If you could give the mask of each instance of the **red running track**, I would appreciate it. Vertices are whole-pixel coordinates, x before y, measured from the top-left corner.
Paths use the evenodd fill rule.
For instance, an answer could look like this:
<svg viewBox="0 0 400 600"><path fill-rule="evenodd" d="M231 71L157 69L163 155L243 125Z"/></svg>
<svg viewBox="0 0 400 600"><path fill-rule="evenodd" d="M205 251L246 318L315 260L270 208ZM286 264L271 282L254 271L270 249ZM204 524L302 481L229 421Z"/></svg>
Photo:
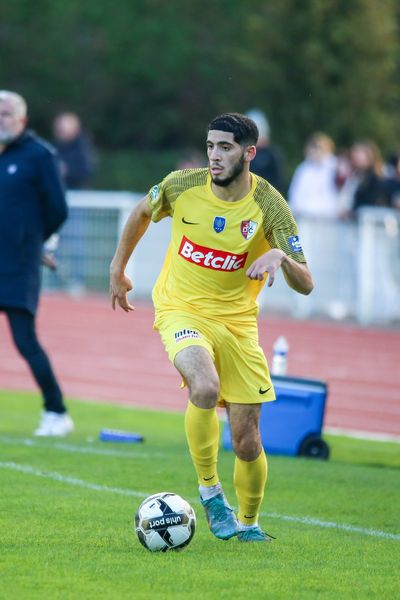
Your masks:
<svg viewBox="0 0 400 600"><path fill-rule="evenodd" d="M107 297L94 297L75 299L63 296L43 295L38 324L41 341L48 351L67 396L91 400L108 401L161 409L184 410L187 392L179 389L180 379L169 362L157 333L152 330L152 307L138 303L136 312L127 314L120 310L112 312ZM290 343L289 364L289 375L321 379L328 382L329 394L324 426L400 435L400 332L311 321L297 321L289 318L263 317L260 321L260 342L270 360L273 342L278 335L285 335ZM13 347L4 316L0 314L0 389L36 390L30 372Z"/></svg>

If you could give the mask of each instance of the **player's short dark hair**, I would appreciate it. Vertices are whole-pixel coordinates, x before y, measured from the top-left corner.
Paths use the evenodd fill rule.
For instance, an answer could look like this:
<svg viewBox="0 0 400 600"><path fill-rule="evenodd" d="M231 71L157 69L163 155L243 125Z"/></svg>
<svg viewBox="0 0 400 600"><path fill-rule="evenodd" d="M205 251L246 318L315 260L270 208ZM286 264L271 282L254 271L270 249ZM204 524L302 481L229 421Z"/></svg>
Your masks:
<svg viewBox="0 0 400 600"><path fill-rule="evenodd" d="M214 118L208 125L207 131L214 130L229 132L233 134L235 142L243 146L250 145L256 145L259 134L258 129L254 121L243 114L237 113L225 113Z"/></svg>

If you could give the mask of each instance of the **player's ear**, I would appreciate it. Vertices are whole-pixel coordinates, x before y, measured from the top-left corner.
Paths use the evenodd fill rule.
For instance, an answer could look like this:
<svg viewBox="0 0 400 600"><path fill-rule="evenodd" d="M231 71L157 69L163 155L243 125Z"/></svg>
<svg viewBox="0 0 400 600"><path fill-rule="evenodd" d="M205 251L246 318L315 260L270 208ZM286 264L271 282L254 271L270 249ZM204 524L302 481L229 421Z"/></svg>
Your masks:
<svg viewBox="0 0 400 600"><path fill-rule="evenodd" d="M251 145L246 148L244 157L246 161L250 162L251 161L253 160L256 155L256 147L255 145Z"/></svg>

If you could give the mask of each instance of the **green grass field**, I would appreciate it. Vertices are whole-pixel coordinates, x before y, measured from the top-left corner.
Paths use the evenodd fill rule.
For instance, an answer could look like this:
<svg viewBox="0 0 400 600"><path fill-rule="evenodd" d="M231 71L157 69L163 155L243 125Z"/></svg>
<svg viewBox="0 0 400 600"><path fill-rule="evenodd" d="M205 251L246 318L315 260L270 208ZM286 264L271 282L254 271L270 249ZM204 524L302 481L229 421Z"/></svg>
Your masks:
<svg viewBox="0 0 400 600"><path fill-rule="evenodd" d="M331 460L324 462L295 458L269 457L269 480L260 524L278 540L268 544L240 544L235 538L225 543L216 539L209 533L197 496L197 488L183 433L183 415L130 409L118 406L71 401L69 405L78 431L64 440L37 439L30 436L38 421L39 397L28 393L0 392L0 599L136 599L265 599L395 599L400 597L398 570L400 554L399 516L400 464L400 445L330 437ZM197 531L191 544L183 552L151 554L138 543L132 525L136 507L146 495L165 490L180 494L192 503L197 515ZM145 443L133 445L99 442L98 433L104 427L142 432ZM235 503L232 481L233 454L221 450L219 469L228 498Z"/></svg>

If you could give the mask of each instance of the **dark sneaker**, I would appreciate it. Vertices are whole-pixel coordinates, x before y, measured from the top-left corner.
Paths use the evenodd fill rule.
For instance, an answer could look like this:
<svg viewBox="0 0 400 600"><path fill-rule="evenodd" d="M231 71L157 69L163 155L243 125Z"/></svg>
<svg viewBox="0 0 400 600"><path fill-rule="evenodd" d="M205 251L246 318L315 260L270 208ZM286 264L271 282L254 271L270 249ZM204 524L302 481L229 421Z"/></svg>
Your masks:
<svg viewBox="0 0 400 600"><path fill-rule="evenodd" d="M256 526L251 528L239 531L237 537L240 542L269 542L276 538L270 535L265 532L263 532L259 526Z"/></svg>
<svg viewBox="0 0 400 600"><path fill-rule="evenodd" d="M217 538L226 540L238 534L238 524L232 508L229 505L225 498L223 493L220 493L215 496L207 500L200 499L205 510L208 523L210 530Z"/></svg>

